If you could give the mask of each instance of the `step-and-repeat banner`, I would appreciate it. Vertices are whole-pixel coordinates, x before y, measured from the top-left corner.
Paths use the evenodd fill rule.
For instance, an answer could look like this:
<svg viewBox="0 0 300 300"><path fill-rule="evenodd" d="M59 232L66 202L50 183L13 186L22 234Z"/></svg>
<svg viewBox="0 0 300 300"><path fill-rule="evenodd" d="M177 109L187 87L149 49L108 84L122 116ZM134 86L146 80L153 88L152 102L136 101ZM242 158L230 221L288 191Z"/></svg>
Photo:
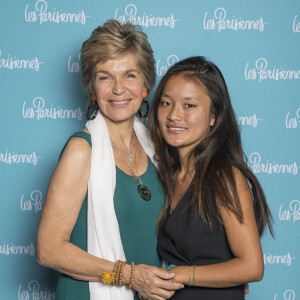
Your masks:
<svg viewBox="0 0 300 300"><path fill-rule="evenodd" d="M147 35L155 53L157 82L170 66L179 60L190 56L203 55L217 64L225 76L241 129L244 149L247 156L249 165L262 184L275 221L276 239L272 239L267 232L262 239L265 267L265 274L262 282L250 284L250 293L246 299L265 300L289 300L300 299L300 154L300 0L278 0L214 0L168 0L134 1L74 0L2 0L0 6L0 126L0 299L9 300L15 299L24 300L55 299L56 273L38 265L35 258L37 229L48 183L57 162L60 151L68 137L74 132L83 128L85 123L85 102L80 81L80 51L82 42L88 38L94 28L111 18L140 25Z"/></svg>

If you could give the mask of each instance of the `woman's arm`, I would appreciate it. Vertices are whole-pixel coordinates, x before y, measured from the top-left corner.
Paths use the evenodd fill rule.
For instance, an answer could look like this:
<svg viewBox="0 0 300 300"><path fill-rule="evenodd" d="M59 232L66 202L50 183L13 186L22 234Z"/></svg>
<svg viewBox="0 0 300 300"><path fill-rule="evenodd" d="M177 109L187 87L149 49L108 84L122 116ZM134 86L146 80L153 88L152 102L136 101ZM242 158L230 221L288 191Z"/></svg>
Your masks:
<svg viewBox="0 0 300 300"><path fill-rule="evenodd" d="M111 270L113 267L113 263L96 257L89 254L69 242L71 234L77 220L87 189L91 158L91 148L85 140L78 137L70 139L51 178L49 185L37 235L37 261L42 265L56 270L77 279L91 281L99 281L99 275L105 270Z"/></svg>
<svg viewBox="0 0 300 300"><path fill-rule="evenodd" d="M240 171L234 170L237 185L237 189L240 199L244 219L242 225L237 219L234 214L223 207L219 207L220 214L224 225L228 241L234 258L223 263L203 266L197 266L194 271L195 277L195 285L197 286L218 288L235 286L249 282L258 281L262 279L264 271L264 266L261 246L254 213L252 195L247 181ZM188 286L191 268L185 266L172 269L176 275L173 279ZM193 286L193 277L189 282Z"/></svg>
<svg viewBox="0 0 300 300"><path fill-rule="evenodd" d="M82 138L74 137L68 143L62 155L50 181L37 235L37 261L44 266L66 274L76 279L88 281L100 281L100 275L105 271L112 271L115 263L94 256L88 253L76 246L70 243L70 237L77 220L82 204L87 192L88 181L91 159L91 148L87 142ZM174 293L173 291L183 286L177 283L167 282L164 280L173 278L174 274L170 274L157 268L143 265L138 265L136 268L134 284L135 289L143 292L144 295L151 296L155 293L166 297L161 299L166 299ZM123 278L124 284L128 284L130 280L130 266L126 265L124 269Z"/></svg>

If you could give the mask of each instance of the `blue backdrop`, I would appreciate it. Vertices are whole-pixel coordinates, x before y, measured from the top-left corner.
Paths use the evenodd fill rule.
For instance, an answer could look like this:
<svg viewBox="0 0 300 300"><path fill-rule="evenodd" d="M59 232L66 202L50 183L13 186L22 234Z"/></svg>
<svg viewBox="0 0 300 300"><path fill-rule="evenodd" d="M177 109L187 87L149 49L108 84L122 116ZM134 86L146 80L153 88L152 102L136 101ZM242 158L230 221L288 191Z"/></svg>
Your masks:
<svg viewBox="0 0 300 300"><path fill-rule="evenodd" d="M154 49L158 80L174 62L192 55L204 55L217 64L225 76L242 131L243 145L249 160L249 165L261 181L275 220L276 240L272 239L268 232L262 239L266 274L261 282L250 285L249 299L293 300L300 298L300 242L299 238L300 210L299 159L300 134L300 0L259 0L227 1L195 0L184 1L160 0L142 1L64 0L26 0L22 1L2 0L0 12L0 118L1 122L0 141L0 204L0 298L26 300L55 299L56 273L41 267L35 261L36 233L49 179L55 167L61 149L67 138L75 131L84 127L85 100L81 89L79 54L82 42L87 39L94 28L112 17L122 22L129 21L141 25Z"/></svg>

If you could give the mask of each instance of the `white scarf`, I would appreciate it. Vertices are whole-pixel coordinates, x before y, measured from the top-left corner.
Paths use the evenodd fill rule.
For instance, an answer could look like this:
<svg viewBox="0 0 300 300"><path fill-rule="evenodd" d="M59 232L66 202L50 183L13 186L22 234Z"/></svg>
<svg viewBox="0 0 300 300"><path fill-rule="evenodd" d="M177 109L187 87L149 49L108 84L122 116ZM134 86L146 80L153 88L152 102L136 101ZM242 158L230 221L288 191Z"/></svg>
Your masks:
<svg viewBox="0 0 300 300"><path fill-rule="evenodd" d="M116 217L113 200L116 181L116 170L113 151L107 124L99 110L96 119L86 122L86 127L89 131L91 135L92 147L92 153L90 173L88 183L88 253L113 262L117 260L126 260L121 240L118 222ZM133 291L125 287L119 287L107 285L99 282L89 282L90 300L113 300L117 299L128 300L133 300ZM146 153L154 164L154 148L146 128L137 118L135 118L133 127L138 140Z"/></svg>

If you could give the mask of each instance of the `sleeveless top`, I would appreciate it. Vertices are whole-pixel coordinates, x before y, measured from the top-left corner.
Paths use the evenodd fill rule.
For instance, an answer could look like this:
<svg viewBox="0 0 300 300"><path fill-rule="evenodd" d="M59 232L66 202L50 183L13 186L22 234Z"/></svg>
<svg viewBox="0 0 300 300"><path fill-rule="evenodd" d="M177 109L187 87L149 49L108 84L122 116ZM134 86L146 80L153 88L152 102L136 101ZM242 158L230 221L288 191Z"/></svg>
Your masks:
<svg viewBox="0 0 300 300"><path fill-rule="evenodd" d="M144 201L138 193L137 188L138 184L133 177L128 175L116 167L116 185L114 195L114 202L115 210L119 226L121 238L127 262L134 261L135 264L144 264L161 267L161 261L156 250L157 245L156 222L163 205L165 197L163 188L159 181L157 172L155 167L148 157L148 166L146 172L140 176L142 182L151 190L151 201ZM59 273L58 282L56 292L56 300L89 300L89 282L74 279L64 274ZM70 242L87 252L87 195L86 195L70 238ZM91 135L82 131L76 133L69 138L80 137L86 139L91 147ZM135 299L139 299L136 294Z"/></svg>
<svg viewBox="0 0 300 300"><path fill-rule="evenodd" d="M158 233L158 252L162 259L169 264L173 264L181 266L189 266L194 265L198 266L214 264L224 262L234 258L227 239L224 227L214 218L212 223L213 227L212 233L209 228L197 214L198 209L196 204L192 204L188 205L193 193L192 188L189 188L181 200L170 215L170 208L167 212L165 221ZM190 287L186 286L182 289L175 292L174 296L169 299L184 300L188 299L191 300L244 300L244 285L227 288L218 288Z"/></svg>

